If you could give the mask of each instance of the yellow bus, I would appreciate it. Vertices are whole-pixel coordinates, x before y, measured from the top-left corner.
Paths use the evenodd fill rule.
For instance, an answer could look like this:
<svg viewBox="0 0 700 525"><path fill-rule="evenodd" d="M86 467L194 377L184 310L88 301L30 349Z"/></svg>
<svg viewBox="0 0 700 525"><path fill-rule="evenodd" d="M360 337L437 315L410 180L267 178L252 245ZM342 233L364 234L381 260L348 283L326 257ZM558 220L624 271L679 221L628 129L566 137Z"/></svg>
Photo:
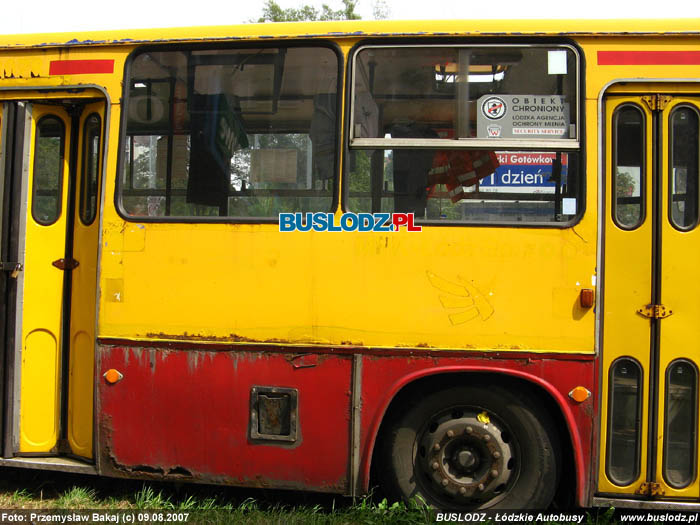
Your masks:
<svg viewBox="0 0 700 525"><path fill-rule="evenodd" d="M378 483L390 497L423 500L437 508L546 508L550 503L700 509L698 464L698 362L700 358L700 306L692 271L700 257L698 186L700 146L700 20L618 21L504 21L324 22L0 37L0 195L2 223L2 465L109 475L360 495Z"/></svg>

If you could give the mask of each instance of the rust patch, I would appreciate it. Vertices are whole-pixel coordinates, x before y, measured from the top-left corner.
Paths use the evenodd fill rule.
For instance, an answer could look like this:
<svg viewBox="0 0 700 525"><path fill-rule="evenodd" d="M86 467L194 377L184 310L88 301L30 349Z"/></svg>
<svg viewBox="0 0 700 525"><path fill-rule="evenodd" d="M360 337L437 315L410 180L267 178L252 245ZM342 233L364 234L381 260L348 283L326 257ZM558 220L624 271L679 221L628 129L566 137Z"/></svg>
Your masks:
<svg viewBox="0 0 700 525"><path fill-rule="evenodd" d="M167 468L156 466L142 464L133 466L124 465L119 462L112 448L113 427L111 415L102 413L99 426L99 439L98 452L100 460L99 467L99 473L103 475L106 474L117 477L130 478L141 478L159 480L170 478L174 480L181 480L184 478L194 481L194 475L187 469L180 466L174 466Z"/></svg>
<svg viewBox="0 0 700 525"><path fill-rule="evenodd" d="M162 332L158 333L150 332L144 336L151 339L163 339L181 341L223 342L231 342L238 343L240 342L255 343L293 344L294 342L276 338L266 339L256 339L238 335L233 333L226 336L222 336L195 334L190 334L186 331L181 334L167 334Z"/></svg>
<svg viewBox="0 0 700 525"><path fill-rule="evenodd" d="M111 437L112 429L108 421L109 415L104 415L101 424L101 438L105 436L101 449L101 464L100 473L122 478L134 478L158 481L188 481L186 482L257 488L280 488L296 490L316 491L320 488L302 482L269 479L263 476L256 476L255 478L208 474L194 471L180 465L170 466L151 465L147 464L127 465L120 463L111 450ZM346 493L347 485L345 478L336 483L323 483L321 490L337 493Z"/></svg>
<svg viewBox="0 0 700 525"><path fill-rule="evenodd" d="M192 473L187 469L183 467L179 466L175 467L173 467L169 469L167 473L169 477L170 476L174 476L193 477Z"/></svg>
<svg viewBox="0 0 700 525"><path fill-rule="evenodd" d="M420 343L411 344L405 343L396 345L397 348L408 349L414 348L417 349L432 349L436 348L424 342L418 342Z"/></svg>
<svg viewBox="0 0 700 525"><path fill-rule="evenodd" d="M379 359L396 356L439 357L476 357L484 359L523 359L528 358L535 361L549 359L560 361L593 361L596 356L592 353L565 353L553 351L533 354L525 347L482 348L470 343L466 343L458 349L433 347L419 348L406 344L402 346L388 347L325 345L319 343L297 344L266 344L236 345L211 341L208 345L185 341L147 340L140 340L99 337L97 340L102 352L117 349L124 352L128 361L128 350L155 348L161 356L177 350L216 352L255 354L257 359L272 353L292 354L311 353L322 355L363 355L370 359Z"/></svg>
<svg viewBox="0 0 700 525"><path fill-rule="evenodd" d="M134 465L136 466L122 467L126 470L133 473L142 473L149 474L164 475L165 473L164 469L160 467L155 467L148 465ZM114 459L113 455L112 457L113 461Z"/></svg>
<svg viewBox="0 0 700 525"><path fill-rule="evenodd" d="M495 349L502 350L527 351L528 347L521 345L515 345L499 344L494 347Z"/></svg>

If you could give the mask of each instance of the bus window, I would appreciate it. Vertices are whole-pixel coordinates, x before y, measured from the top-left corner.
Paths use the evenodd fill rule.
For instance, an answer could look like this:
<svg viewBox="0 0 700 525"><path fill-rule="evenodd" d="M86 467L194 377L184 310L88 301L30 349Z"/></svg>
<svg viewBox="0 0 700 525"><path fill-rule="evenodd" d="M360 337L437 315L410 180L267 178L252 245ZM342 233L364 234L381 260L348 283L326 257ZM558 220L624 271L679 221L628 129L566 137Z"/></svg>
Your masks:
<svg viewBox="0 0 700 525"><path fill-rule="evenodd" d="M615 198L613 202L613 216L616 224L623 229L634 229L642 223L644 218L645 158L645 120L644 113L636 106L629 104L616 110L614 118L614 128L613 132L615 145L613 152L614 161L613 183L615 190Z"/></svg>
<svg viewBox="0 0 700 525"><path fill-rule="evenodd" d="M566 178L573 183L576 179L570 173L576 173L579 154L550 152L525 152L445 150L398 150L361 150L352 152L354 162L350 173L349 210L360 212L411 212L420 218L431 220L478 222L549 222L555 220L555 194L566 195ZM373 171L377 158L381 159L379 175ZM560 182L563 171L564 183ZM572 217L574 210L566 217Z"/></svg>
<svg viewBox="0 0 700 525"><path fill-rule="evenodd" d="M84 129L83 146L83 161L81 175L80 204L79 208L81 221L87 225L91 224L94 220L96 216L97 206L97 193L100 168L100 148L101 120L98 114L93 114L87 118Z"/></svg>
<svg viewBox="0 0 700 525"><path fill-rule="evenodd" d="M699 118L696 110L688 106L679 106L673 110L670 116L671 130L671 148L672 156L669 174L671 178L670 207L671 222L677 229L686 230L692 229L698 222L698 204Z"/></svg>
<svg viewBox="0 0 700 525"><path fill-rule="evenodd" d="M582 210L582 185L579 173L578 87L578 63L575 51L569 47L525 46L362 46L355 53L352 66L353 80L350 137L351 156L346 198L348 210L370 212L410 212L425 220L477 223L524 223L571 222Z"/></svg>
<svg viewBox="0 0 700 525"><path fill-rule="evenodd" d="M126 131L120 194L122 212L131 217L274 218L282 212L330 211L334 194L337 139L338 60L334 51L325 47L308 47L187 50L139 53L131 62Z"/></svg>
<svg viewBox="0 0 700 525"><path fill-rule="evenodd" d="M610 374L611 387L609 403L608 442L606 460L606 469L608 477L615 483L622 486L630 484L639 477L640 459L642 408L642 370L638 362L630 358L619 358L611 367Z"/></svg>
<svg viewBox="0 0 700 525"><path fill-rule="evenodd" d="M32 215L37 223L44 225L53 224L61 214L61 197L65 132L63 122L55 116L46 116L38 122L36 130L36 138L34 158L34 168L32 210Z"/></svg>
<svg viewBox="0 0 700 525"><path fill-rule="evenodd" d="M697 370L691 362L681 358L671 363L667 370L666 377L666 398L665 402L664 463L663 467L664 477L668 484L675 488L682 488L687 486L695 480L697 451L696 447L697 425Z"/></svg>

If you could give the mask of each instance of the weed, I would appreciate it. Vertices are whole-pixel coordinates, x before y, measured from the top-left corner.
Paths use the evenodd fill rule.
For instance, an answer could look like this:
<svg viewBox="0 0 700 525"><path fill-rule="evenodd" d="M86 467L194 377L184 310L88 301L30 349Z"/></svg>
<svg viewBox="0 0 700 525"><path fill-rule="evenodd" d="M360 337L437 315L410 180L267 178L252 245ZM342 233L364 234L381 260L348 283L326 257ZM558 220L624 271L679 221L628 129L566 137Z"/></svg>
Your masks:
<svg viewBox="0 0 700 525"><path fill-rule="evenodd" d="M56 499L55 504L58 508L71 509L79 509L94 508L97 503L97 492L93 489L79 486L75 486L60 494Z"/></svg>
<svg viewBox="0 0 700 525"><path fill-rule="evenodd" d="M155 492L155 491L150 485L148 486L144 485L141 490L136 493L134 497L134 504L137 509L173 509L175 508L169 497L163 495L162 491Z"/></svg>
<svg viewBox="0 0 700 525"><path fill-rule="evenodd" d="M13 492L10 496L10 501L17 504L26 503L32 500L33 498L32 494L25 488L21 488L23 489L18 489Z"/></svg>

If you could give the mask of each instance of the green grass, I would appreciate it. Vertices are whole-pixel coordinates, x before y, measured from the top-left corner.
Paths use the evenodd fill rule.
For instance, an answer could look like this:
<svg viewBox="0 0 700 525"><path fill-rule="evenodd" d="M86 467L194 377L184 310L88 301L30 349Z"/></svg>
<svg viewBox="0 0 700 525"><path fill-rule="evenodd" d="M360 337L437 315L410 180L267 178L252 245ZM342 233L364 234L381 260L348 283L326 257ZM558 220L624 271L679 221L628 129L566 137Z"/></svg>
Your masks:
<svg viewBox="0 0 700 525"><path fill-rule="evenodd" d="M145 510L159 509L170 510L175 509L174 505L168 496L164 496L162 491L157 492L149 485L144 485L144 487L134 495L133 500L136 509Z"/></svg>
<svg viewBox="0 0 700 525"><path fill-rule="evenodd" d="M235 507L219 506L205 511L195 508L189 523L223 523L253 525L281 524L304 525L328 524L335 525L372 525L377 524L408 525L433 523L430 513L415 506L398 503L389 504L384 500L375 504L366 499L350 506L325 508L321 505L289 506L281 504L263 505L250 498Z"/></svg>
<svg viewBox="0 0 700 525"><path fill-rule="evenodd" d="M41 472L19 469L3 469L4 476L0 479L0 508L11 509L94 510L129 510L135 512L189 512L188 523L208 524L279 525L368 525L377 524L406 525L432 523L430 514L419 505L406 505L402 503L389 503L385 500L375 502L370 497L354 500L339 496L281 491L253 490L211 486L107 479L63 473Z"/></svg>
<svg viewBox="0 0 700 525"><path fill-rule="evenodd" d="M4 509L109 510L126 510L137 514L141 512L188 513L188 524L295 525L418 525L435 523L432 513L419 503L391 503L384 499L367 497L353 500L339 496L283 491L258 490L202 485L150 482L112 479L61 473L41 472L19 469L4 469L0 480L0 508ZM612 509L588 513L584 525L612 525L616 523Z"/></svg>
<svg viewBox="0 0 700 525"><path fill-rule="evenodd" d="M74 486L59 495L55 500L56 507L62 509L91 509L98 503L97 494L95 490L91 488L79 486Z"/></svg>

